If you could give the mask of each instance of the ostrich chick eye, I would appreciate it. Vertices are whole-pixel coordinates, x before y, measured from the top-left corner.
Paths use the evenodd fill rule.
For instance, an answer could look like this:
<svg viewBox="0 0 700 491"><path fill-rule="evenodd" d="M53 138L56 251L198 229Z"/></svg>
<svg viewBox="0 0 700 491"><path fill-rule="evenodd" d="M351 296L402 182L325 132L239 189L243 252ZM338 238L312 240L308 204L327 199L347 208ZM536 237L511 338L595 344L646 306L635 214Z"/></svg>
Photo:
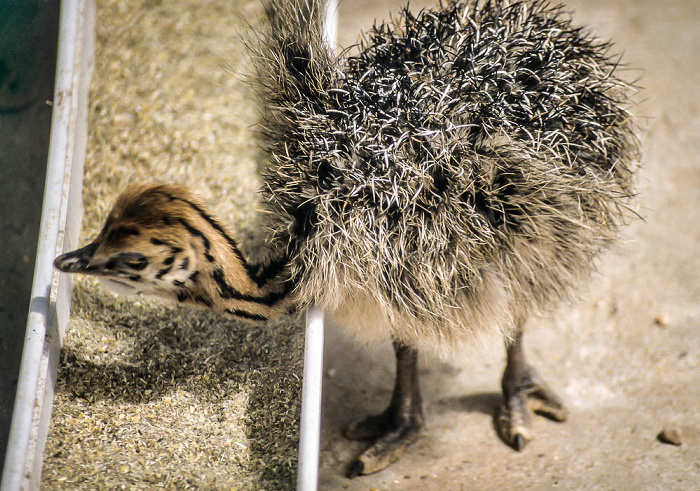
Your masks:
<svg viewBox="0 0 700 491"><path fill-rule="evenodd" d="M134 270L139 271L143 270L148 266L149 262L147 258L143 254L132 252L127 252L119 254L119 260L127 267Z"/></svg>

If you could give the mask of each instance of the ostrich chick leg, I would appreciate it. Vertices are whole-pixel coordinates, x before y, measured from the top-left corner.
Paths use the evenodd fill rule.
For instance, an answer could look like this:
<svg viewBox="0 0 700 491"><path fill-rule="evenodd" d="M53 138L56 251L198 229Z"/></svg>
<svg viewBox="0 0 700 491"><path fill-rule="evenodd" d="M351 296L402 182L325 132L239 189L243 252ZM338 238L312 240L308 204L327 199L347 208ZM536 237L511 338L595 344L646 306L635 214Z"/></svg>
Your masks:
<svg viewBox="0 0 700 491"><path fill-rule="evenodd" d="M358 457L349 470L348 477L352 478L360 475L374 473L386 467L397 460L408 446L414 442L424 423L422 408L422 401L418 381L417 350L394 341L394 349L396 357L396 378L394 390L390 405L383 413L352 424L345 430L345 437L355 440L373 439L374 443Z"/></svg>
<svg viewBox="0 0 700 491"><path fill-rule="evenodd" d="M519 452L532 439L530 410L559 422L565 421L568 415L568 411L559 398L540 377L536 370L529 365L525 359L522 341L523 334L520 328L514 339L507 346L507 363L502 380L503 401L499 413L497 423L498 430L503 440Z"/></svg>

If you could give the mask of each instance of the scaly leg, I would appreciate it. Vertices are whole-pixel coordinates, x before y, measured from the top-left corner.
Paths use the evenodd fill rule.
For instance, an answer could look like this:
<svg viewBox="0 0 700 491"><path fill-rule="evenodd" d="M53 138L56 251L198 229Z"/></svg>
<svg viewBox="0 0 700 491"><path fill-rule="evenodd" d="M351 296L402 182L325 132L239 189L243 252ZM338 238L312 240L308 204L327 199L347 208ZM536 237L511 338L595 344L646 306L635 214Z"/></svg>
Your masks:
<svg viewBox="0 0 700 491"><path fill-rule="evenodd" d="M422 408L422 400L418 383L417 350L394 341L394 349L396 357L396 380L391 403L383 413L352 424L345 430L345 436L350 439L373 439L374 443L360 455L351 467L348 474L350 478L379 471L397 460L408 446L414 442L424 423Z"/></svg>
<svg viewBox="0 0 700 491"><path fill-rule="evenodd" d="M501 406L497 422L498 430L501 436L510 446L519 451L532 439L530 410L554 420L561 422L567 419L568 411L558 397L541 378L534 368L529 365L525 359L522 342L523 331L519 329L514 339L507 346L507 363L502 380L503 402Z"/></svg>

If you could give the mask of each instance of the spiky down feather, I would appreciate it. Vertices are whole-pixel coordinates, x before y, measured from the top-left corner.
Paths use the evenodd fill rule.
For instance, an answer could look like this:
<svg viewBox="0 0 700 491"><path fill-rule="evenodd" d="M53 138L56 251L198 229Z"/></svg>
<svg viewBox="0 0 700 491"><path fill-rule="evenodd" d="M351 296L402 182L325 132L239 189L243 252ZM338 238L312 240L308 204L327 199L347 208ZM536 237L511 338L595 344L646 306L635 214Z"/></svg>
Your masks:
<svg viewBox="0 0 700 491"><path fill-rule="evenodd" d="M632 169L638 146L628 108L631 87L619 77L619 60L611 55L609 45L574 25L566 13L541 1L450 2L414 15L405 8L392 22L379 24L366 33L354 53L336 57L323 43L318 13L323 7L315 2L272 0L268 7L268 27L260 36L255 60L265 108L262 125L270 159L263 192L278 238L286 244L299 303L319 305L342 318L367 338L389 333L396 339L413 345L435 341L449 344L499 326L505 331L531 314L572 293L579 279L590 272L593 259L610 244L624 218L625 203L632 192Z"/></svg>

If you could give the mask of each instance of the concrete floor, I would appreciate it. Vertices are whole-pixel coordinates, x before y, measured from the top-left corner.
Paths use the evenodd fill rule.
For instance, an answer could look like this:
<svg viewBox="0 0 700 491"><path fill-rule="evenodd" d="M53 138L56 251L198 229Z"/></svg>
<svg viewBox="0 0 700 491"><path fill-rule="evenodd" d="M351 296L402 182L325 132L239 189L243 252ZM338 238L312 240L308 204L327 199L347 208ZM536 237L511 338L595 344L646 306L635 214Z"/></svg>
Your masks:
<svg viewBox="0 0 700 491"><path fill-rule="evenodd" d="M393 354L389 345L358 347L331 325L326 342L321 469L321 489L380 490L618 489L700 490L700 205L700 3L695 0L579 0L567 2L577 23L589 25L603 38L611 38L629 66L640 70L642 88L637 113L644 153L635 208L645 220L635 221L626 231L623 243L600 263L600 271L583 291L580 304L562 305L551 317L531 320L525 340L530 360L565 400L572 414L564 425L537 418L534 423L535 439L521 454L501 443L494 430L493 414L500 401L500 379L505 357L498 339L466 355L445 361L423 358L421 378L428 421L423 436L400 461L380 473L351 480L344 478L348 463L365 447L362 443L345 441L340 432L349 421L384 410L393 384ZM358 31L399 8L401 1L345 0L340 7L340 45L352 44ZM681 429L683 442L680 447L659 443L656 435L669 424ZM413 10L434 3L411 1Z"/></svg>

